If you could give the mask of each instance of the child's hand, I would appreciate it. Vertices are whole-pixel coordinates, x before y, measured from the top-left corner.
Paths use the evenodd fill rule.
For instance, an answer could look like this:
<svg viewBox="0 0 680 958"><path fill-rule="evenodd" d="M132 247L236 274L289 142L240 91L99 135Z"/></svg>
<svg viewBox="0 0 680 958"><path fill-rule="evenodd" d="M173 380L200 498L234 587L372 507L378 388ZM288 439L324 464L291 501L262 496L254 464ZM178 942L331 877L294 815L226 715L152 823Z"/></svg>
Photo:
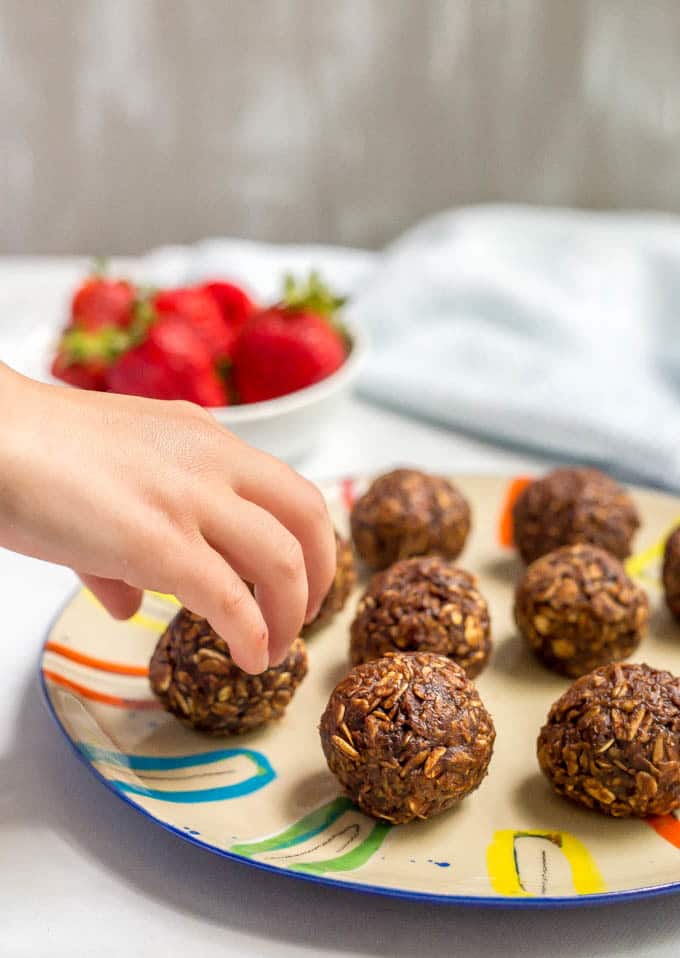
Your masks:
<svg viewBox="0 0 680 958"><path fill-rule="evenodd" d="M0 365L0 546L74 568L114 616L127 619L139 608L143 588L174 594L185 606L205 617L228 643L235 662L251 673L281 661L304 621L313 618L331 583L335 565L334 533L320 491L282 463L249 447L223 428L205 411L184 402L166 402L46 386L24 378ZM254 598L244 580L255 585Z"/></svg>

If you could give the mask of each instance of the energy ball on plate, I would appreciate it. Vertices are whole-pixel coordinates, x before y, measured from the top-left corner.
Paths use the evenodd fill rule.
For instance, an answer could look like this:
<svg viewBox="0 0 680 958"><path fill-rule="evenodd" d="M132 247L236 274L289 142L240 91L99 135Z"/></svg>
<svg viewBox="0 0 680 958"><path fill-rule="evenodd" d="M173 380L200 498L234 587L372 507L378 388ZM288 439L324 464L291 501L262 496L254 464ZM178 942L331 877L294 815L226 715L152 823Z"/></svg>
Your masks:
<svg viewBox="0 0 680 958"><path fill-rule="evenodd" d="M355 665L384 655L388 652L409 651L432 652L447 656L463 668L469 678L477 676L485 666L491 650L490 620L486 601L477 589L474 576L438 556L403 559L386 570L374 576L359 604L351 629L350 658Z"/></svg>
<svg viewBox="0 0 680 958"><path fill-rule="evenodd" d="M663 569L662 574L665 597L668 608L676 619L680 620L680 525L670 535L666 541L663 560Z"/></svg>
<svg viewBox="0 0 680 958"><path fill-rule="evenodd" d="M602 549L583 544L564 547L538 559L529 566L516 591L514 613L518 628L534 652L545 665L557 672L570 677L580 676L599 666L626 658L638 645L646 631L649 614L649 604L645 592L628 578L621 563Z"/></svg>
<svg viewBox="0 0 680 958"><path fill-rule="evenodd" d="M258 675L245 674L232 660L226 642L216 634L204 618L182 608L169 624L159 640L150 662L150 686L165 708L186 724L200 731L225 735L243 733L282 716L296 689L307 673L307 654L303 640L299 638L294 641L284 662Z"/></svg>
<svg viewBox="0 0 680 958"><path fill-rule="evenodd" d="M495 737L494 725L475 688L459 666L442 656L429 653L393 653L355 667L333 692L320 721L321 744L329 766L358 808L372 817L397 824L427 819L448 809L479 786L488 769Z"/></svg>
<svg viewBox="0 0 680 958"><path fill-rule="evenodd" d="M680 806L680 680L666 671L660 671L643 664L614 664L602 667L576 681L553 705L538 738L537 748L539 764L555 792L568 799L608 815L619 817L665 815Z"/></svg>
<svg viewBox="0 0 680 958"><path fill-rule="evenodd" d="M513 534L516 547L525 561L529 562L564 545L579 543L588 543L602 547L619 559L625 559L630 552L632 538L640 523L636 508L628 493L606 474L592 468L560 468L529 484L518 497L513 508Z"/></svg>
<svg viewBox="0 0 680 958"><path fill-rule="evenodd" d="M397 469L374 480L365 494L356 502L351 515L352 534L357 553L373 569L383 569L397 560L417 555L438 554L453 559L462 551L470 529L471 519L469 503L448 479L411 469Z"/></svg>
<svg viewBox="0 0 680 958"><path fill-rule="evenodd" d="M352 547L349 541L341 537L336 530L336 571L334 579L317 615L303 630L303 635L307 636L329 622L343 608L357 581L356 569Z"/></svg>

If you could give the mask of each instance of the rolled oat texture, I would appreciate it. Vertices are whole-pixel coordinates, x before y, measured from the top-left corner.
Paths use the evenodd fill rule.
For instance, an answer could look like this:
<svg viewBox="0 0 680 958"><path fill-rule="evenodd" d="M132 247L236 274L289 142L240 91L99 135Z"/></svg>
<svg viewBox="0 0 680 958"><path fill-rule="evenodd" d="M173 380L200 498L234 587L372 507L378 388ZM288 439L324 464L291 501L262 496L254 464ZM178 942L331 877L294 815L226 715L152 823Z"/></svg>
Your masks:
<svg viewBox="0 0 680 958"><path fill-rule="evenodd" d="M359 604L351 629L350 658L354 665L394 652L422 651L445 655L463 668L470 679L476 677L487 663L491 649L490 619L486 601L478 590L475 577L440 557L430 556L402 560L374 576Z"/></svg>
<svg viewBox="0 0 680 958"><path fill-rule="evenodd" d="M515 544L525 562L530 562L564 545L580 543L590 543L605 549L620 560L630 555L632 538L640 523L636 508L629 494L610 477L598 470L587 468L560 468L533 482L522 491L513 508L513 533Z"/></svg>
<svg viewBox="0 0 680 958"><path fill-rule="evenodd" d="M621 563L602 549L589 545L575 545L562 547L538 559L528 567L516 590L514 613L517 626L532 650L545 665L556 672L573 678L584 674L599 666L626 658L635 650L647 630L649 605L646 593L627 576Z"/></svg>
<svg viewBox="0 0 680 958"><path fill-rule="evenodd" d="M662 576L666 603L673 616L680 621L680 525L670 535L666 542L664 551Z"/></svg>
<svg viewBox="0 0 680 958"><path fill-rule="evenodd" d="M150 662L150 686L166 709L187 725L201 731L223 735L244 733L282 715L307 671L307 653L302 639L296 639L283 663L258 675L251 675L242 671L232 660L226 642L214 632L205 619L183 608L172 620L159 640Z"/></svg>
<svg viewBox="0 0 680 958"><path fill-rule="evenodd" d="M398 469L376 478L367 491L356 503L351 514L352 537L358 554L371 568L382 569L401 559L419 555L438 554L454 560L462 550L470 530L471 518L469 504L456 487L447 479L410 469Z"/></svg>
<svg viewBox="0 0 680 958"><path fill-rule="evenodd" d="M336 571L334 579L317 615L303 630L303 636L307 637L321 627L331 621L336 614L342 610L357 581L356 567L351 543L339 535L336 530Z"/></svg>
<svg viewBox="0 0 680 958"><path fill-rule="evenodd" d="M641 817L667 814L680 806L680 680L667 672L636 664L614 664L602 667L576 681L553 705L538 738L537 748L539 765L556 793L583 806L614 817Z"/></svg>
<svg viewBox="0 0 680 958"><path fill-rule="evenodd" d="M427 653L393 653L355 667L336 687L320 720L321 744L329 766L356 805L368 815L395 824L427 819L448 809L476 789L487 773L495 737L494 725L475 688L460 667L443 656Z"/></svg>

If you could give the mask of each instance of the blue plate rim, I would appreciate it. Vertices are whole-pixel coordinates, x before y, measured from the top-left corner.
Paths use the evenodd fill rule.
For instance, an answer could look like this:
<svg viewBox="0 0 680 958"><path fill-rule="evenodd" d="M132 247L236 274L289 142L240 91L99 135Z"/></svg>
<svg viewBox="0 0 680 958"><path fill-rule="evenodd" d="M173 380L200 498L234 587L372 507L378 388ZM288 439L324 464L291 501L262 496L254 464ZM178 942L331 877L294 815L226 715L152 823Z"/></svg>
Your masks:
<svg viewBox="0 0 680 958"><path fill-rule="evenodd" d="M622 891L555 897L531 896L487 896L447 895L348 881L302 872L295 872L252 859L200 840L152 814L113 785L78 748L63 724L51 700L43 670L45 646L54 627L63 613L81 591L77 587L61 605L49 623L39 654L38 677L44 702L49 714L71 750L78 759L103 786L118 799L146 819L173 835L200 849L241 865L252 867L276 876L333 888L419 903L484 908L521 910L542 909L564 909L616 904L659 897L680 892L680 881Z"/></svg>

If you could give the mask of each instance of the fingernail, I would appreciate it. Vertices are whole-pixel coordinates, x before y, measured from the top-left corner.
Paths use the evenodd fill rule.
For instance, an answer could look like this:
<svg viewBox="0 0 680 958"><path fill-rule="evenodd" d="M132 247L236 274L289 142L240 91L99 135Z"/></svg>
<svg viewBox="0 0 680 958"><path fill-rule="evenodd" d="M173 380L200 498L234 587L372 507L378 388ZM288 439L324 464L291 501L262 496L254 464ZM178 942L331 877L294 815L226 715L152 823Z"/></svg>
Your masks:
<svg viewBox="0 0 680 958"><path fill-rule="evenodd" d="M269 638L267 632L263 632L253 643L250 656L251 665L249 671L253 674L259 674L265 671L269 666Z"/></svg>
<svg viewBox="0 0 680 958"><path fill-rule="evenodd" d="M267 670L270 664L268 655L265 651L264 655L257 654L252 656L247 668L242 665L241 668L249 674L254 675L258 675Z"/></svg>
<svg viewBox="0 0 680 958"><path fill-rule="evenodd" d="M282 664L288 653L287 649L280 654L275 655L270 658L270 667L276 667Z"/></svg>
<svg viewBox="0 0 680 958"><path fill-rule="evenodd" d="M265 646L257 657L258 669L258 673L263 672L269 668L270 664L269 652L267 647Z"/></svg>
<svg viewBox="0 0 680 958"><path fill-rule="evenodd" d="M322 602L319 601L309 608L305 617L304 624L307 625L311 623L317 616L320 610Z"/></svg>

